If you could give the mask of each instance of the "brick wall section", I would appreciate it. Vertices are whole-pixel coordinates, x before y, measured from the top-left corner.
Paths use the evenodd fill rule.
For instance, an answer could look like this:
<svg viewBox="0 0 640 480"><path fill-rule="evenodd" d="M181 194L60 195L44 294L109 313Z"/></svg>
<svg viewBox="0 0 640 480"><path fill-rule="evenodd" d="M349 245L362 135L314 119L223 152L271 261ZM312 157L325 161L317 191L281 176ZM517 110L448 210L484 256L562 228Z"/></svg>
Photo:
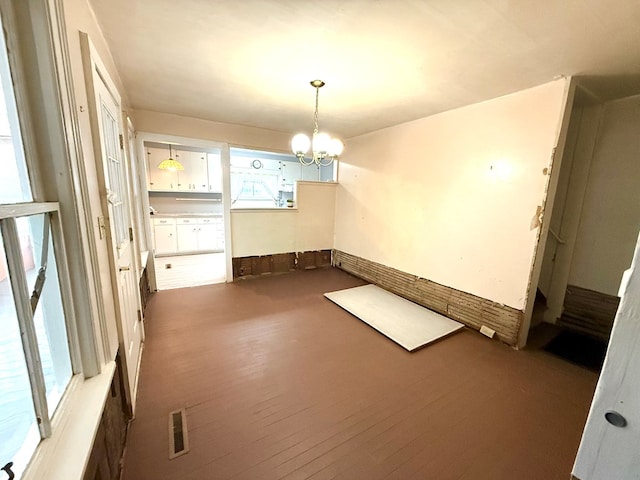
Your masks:
<svg viewBox="0 0 640 480"><path fill-rule="evenodd" d="M511 307L439 284L429 280L397 270L387 266L337 250L333 250L333 265L367 281L371 282L396 294L478 330L483 324L496 331L497 338L506 343L513 346L517 344L519 331L523 321L523 312Z"/></svg>

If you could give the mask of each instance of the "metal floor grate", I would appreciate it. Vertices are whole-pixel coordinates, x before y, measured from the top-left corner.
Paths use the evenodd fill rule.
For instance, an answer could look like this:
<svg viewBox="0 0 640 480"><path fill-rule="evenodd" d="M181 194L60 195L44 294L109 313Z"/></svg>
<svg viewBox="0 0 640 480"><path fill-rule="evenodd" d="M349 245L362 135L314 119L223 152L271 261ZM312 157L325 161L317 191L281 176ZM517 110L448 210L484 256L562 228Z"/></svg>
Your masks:
<svg viewBox="0 0 640 480"><path fill-rule="evenodd" d="M169 415L169 459L173 459L181 455L186 454L189 450L189 446L187 430L186 413L185 408L171 412Z"/></svg>

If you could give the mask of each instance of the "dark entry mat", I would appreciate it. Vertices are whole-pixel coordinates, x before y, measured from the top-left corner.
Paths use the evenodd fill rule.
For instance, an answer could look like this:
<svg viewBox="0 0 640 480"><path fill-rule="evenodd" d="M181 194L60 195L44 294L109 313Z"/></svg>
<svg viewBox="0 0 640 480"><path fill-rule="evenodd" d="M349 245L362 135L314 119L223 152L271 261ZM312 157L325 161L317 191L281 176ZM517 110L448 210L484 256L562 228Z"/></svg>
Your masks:
<svg viewBox="0 0 640 480"><path fill-rule="evenodd" d="M601 370L605 357L607 346L606 342L575 332L566 330L561 332L544 347L544 350L563 358L573 363L597 372Z"/></svg>

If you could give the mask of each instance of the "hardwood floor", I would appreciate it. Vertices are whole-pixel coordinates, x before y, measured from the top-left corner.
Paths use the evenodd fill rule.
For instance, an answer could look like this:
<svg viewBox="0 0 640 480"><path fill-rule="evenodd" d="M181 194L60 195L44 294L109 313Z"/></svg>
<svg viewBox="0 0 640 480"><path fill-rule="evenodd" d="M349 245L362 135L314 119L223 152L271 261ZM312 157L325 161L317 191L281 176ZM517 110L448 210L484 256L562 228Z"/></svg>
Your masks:
<svg viewBox="0 0 640 480"><path fill-rule="evenodd" d="M325 292L360 285L364 282L336 269L322 269L238 282L158 292L151 298L147 312L147 338L142 362L136 417L130 428L123 472L123 480L166 479L438 479L568 479L598 376L539 350L517 351L468 329L411 354L321 296ZM169 461L168 412L186 407L191 451Z"/></svg>

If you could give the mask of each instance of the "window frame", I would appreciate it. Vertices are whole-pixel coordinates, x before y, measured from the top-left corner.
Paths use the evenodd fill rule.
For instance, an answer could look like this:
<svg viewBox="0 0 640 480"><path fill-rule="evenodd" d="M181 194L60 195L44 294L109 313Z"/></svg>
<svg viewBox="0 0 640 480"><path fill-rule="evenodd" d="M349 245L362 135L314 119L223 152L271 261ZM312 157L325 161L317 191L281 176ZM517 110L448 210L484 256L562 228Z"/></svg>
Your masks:
<svg viewBox="0 0 640 480"><path fill-rule="evenodd" d="M103 407L116 370L115 353L109 351L105 311L101 292L100 273L95 266L96 248L79 123L62 0L31 0L27 2L0 0L0 14L4 28L1 35L7 58L26 163L33 201L0 206L7 225L16 220L9 220L50 209L49 214L63 307L67 323L67 333L73 375L50 423L51 434L42 438L23 475L23 480L43 478L81 478L102 416ZM75 253L72 257L66 255L66 248Z"/></svg>
<svg viewBox="0 0 640 480"><path fill-rule="evenodd" d="M76 333L76 322L71 302L71 292L68 282L68 273L64 245L59 222L59 204L55 202L31 202L19 204L0 204L0 230L7 263L8 273L22 341L22 347L28 369L35 414L39 429L41 440L52 436L52 424L56 412L49 412L44 375L41 362L34 320L34 312L31 307L29 293L29 286L25 272L16 219L42 214L49 216L48 226L51 235L57 267L61 298L64 313L72 376L65 389L66 390L74 376L81 372L78 341Z"/></svg>

